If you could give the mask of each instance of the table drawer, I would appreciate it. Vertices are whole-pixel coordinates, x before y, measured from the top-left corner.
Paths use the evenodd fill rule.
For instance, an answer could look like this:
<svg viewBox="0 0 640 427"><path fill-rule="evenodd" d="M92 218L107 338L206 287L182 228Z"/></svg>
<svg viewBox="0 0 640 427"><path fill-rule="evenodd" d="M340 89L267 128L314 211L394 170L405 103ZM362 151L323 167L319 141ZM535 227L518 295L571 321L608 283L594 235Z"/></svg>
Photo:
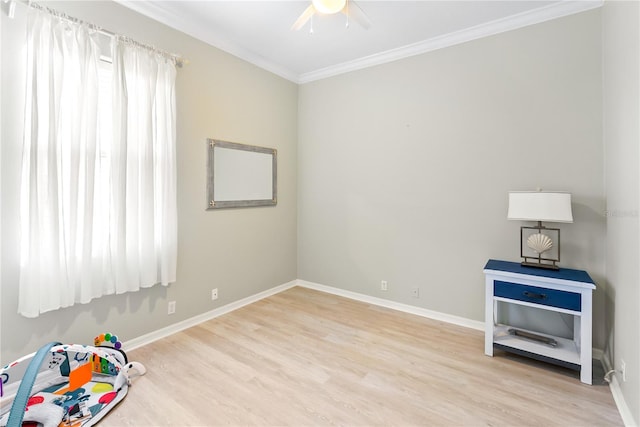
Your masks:
<svg viewBox="0 0 640 427"><path fill-rule="evenodd" d="M513 283L495 280L494 283L494 296L522 301L576 311L581 311L581 295L577 293L557 290Z"/></svg>

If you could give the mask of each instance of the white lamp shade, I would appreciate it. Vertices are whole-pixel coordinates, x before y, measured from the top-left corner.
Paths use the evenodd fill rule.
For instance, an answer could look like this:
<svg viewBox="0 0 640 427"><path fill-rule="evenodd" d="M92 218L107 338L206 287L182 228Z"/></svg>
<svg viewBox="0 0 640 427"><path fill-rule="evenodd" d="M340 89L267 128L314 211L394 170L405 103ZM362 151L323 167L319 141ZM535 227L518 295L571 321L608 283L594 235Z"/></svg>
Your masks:
<svg viewBox="0 0 640 427"><path fill-rule="evenodd" d="M532 191L526 192L514 191L509 193L508 220L514 220L556 222L572 223L573 219L571 205L571 194L566 192L552 192Z"/></svg>

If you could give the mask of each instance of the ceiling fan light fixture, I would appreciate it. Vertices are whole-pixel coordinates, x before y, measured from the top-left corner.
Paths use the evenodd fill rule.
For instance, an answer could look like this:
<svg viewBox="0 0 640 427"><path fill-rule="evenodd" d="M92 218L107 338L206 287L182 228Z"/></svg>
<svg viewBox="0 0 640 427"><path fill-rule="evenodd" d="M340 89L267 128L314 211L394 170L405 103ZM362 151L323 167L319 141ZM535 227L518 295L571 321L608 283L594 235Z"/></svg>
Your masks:
<svg viewBox="0 0 640 427"><path fill-rule="evenodd" d="M332 14L340 12L345 6L347 0L312 0L313 7L320 13L325 14Z"/></svg>

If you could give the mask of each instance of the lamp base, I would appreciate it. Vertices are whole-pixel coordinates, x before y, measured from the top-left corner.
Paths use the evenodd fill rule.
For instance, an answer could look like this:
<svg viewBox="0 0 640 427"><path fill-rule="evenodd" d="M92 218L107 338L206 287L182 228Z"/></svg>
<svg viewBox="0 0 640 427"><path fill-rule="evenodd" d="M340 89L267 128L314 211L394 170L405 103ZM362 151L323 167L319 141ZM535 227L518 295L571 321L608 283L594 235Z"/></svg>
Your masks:
<svg viewBox="0 0 640 427"><path fill-rule="evenodd" d="M548 228L543 226L540 220L535 227L521 226L520 241L522 266L558 271L560 268L557 264L560 260L560 230L557 228ZM550 237L555 234L555 238Z"/></svg>
<svg viewBox="0 0 640 427"><path fill-rule="evenodd" d="M556 271L560 269L561 268L554 263L553 264L537 262L522 261L521 264L522 266L538 268L553 270L557 270Z"/></svg>

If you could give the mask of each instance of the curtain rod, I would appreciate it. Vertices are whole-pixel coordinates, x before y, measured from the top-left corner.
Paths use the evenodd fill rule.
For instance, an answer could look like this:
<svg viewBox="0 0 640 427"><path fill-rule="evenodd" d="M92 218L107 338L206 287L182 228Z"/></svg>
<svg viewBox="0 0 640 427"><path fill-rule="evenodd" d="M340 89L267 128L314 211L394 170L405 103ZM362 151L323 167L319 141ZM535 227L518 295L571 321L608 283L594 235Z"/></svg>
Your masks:
<svg viewBox="0 0 640 427"><path fill-rule="evenodd" d="M89 22L67 15L67 14L31 1L32 0L18 0L23 4L31 8L37 9L73 23L87 25L92 29L106 36L123 40L128 43L131 43L137 46L160 54L173 60L177 67L181 67L189 63L189 60L183 58L181 55L165 51L154 46L143 43L135 40L130 37L107 30L93 23ZM9 4L8 16L13 19L15 11L15 4L16 0L3 0L4 2Z"/></svg>

